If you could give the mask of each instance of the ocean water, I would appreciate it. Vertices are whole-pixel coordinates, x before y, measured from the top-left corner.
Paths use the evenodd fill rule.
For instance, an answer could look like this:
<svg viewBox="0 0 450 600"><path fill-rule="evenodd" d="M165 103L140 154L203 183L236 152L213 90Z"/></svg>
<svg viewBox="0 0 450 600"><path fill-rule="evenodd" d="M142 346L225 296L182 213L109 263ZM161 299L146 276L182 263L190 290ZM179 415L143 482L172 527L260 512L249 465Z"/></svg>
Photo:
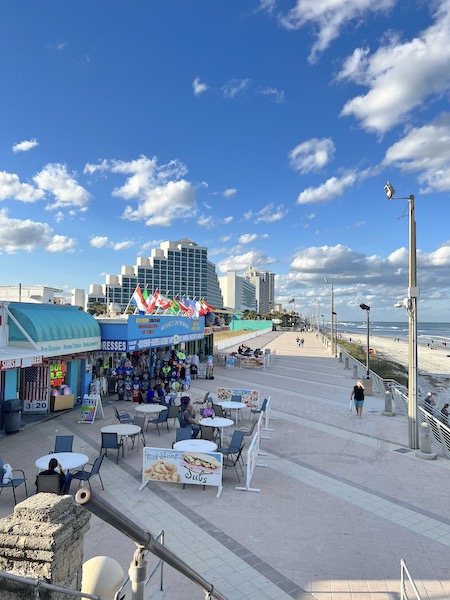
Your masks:
<svg viewBox="0 0 450 600"><path fill-rule="evenodd" d="M417 335L418 343L426 345L433 343L441 346L444 341L450 347L450 323L434 323L418 322L417 327ZM369 328L370 335L392 338L398 338L402 340L408 340L408 322L382 322L370 321ZM337 332L346 336L354 336L358 338L365 339L367 334L367 320L362 321L355 321L339 322L337 325Z"/></svg>

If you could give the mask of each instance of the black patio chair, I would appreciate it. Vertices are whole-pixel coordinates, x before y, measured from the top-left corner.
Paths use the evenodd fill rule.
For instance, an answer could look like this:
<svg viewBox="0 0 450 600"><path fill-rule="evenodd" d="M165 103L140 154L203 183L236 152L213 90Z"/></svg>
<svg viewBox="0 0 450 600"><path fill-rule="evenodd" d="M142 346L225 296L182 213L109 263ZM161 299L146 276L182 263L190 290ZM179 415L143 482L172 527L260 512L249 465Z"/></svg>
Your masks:
<svg viewBox="0 0 450 600"><path fill-rule="evenodd" d="M240 481L239 474L237 468L238 464L241 470L243 476L244 472L240 463L241 455L244 447L243 443L237 454L228 455L224 455L223 460L223 466L225 470L227 466L228 467L234 467L239 483Z"/></svg>
<svg viewBox="0 0 450 600"><path fill-rule="evenodd" d="M137 437L137 451L139 448L139 439L141 439L144 448L146 446L146 442L144 432L145 423L146 419L145 415L136 415L133 420L133 424L139 426L142 430L136 434L132 436L132 448L134 448L135 440Z"/></svg>
<svg viewBox="0 0 450 600"><path fill-rule="evenodd" d="M83 481L87 481L90 489L91 488L90 479L96 475L98 475L103 490L105 489L102 481L100 473L100 469L104 456L105 455L101 455L96 458L93 464L89 463L87 464L92 467L90 471L86 471L84 468L78 471L73 474L72 480L76 479L79 480L79 488Z"/></svg>
<svg viewBox="0 0 450 600"><path fill-rule="evenodd" d="M265 398L260 408L256 409L251 409L251 413L253 414L254 418L255 419L256 419L256 415L260 414L263 412L265 412L268 401L268 400L269 399Z"/></svg>
<svg viewBox="0 0 450 600"><path fill-rule="evenodd" d="M174 443L172 445L172 449L174 444L175 443L179 441L190 440L192 436L192 427L190 426L188 427L178 428L176 431L176 439Z"/></svg>
<svg viewBox="0 0 450 600"><path fill-rule="evenodd" d="M244 444L243 442L244 436L244 432L236 429L233 433L229 446L224 446L219 449L219 452L226 456L230 457L231 455L235 455L239 453Z"/></svg>
<svg viewBox="0 0 450 600"><path fill-rule="evenodd" d="M62 495L63 491L64 484L61 480L60 473L48 474L38 473L36 480L37 493L53 493L58 495Z"/></svg>
<svg viewBox="0 0 450 600"><path fill-rule="evenodd" d="M115 414L114 418L113 423L117 422L123 424L129 424L133 423L133 419L129 414L129 413L124 410L120 410L120 412L114 405L113 408Z"/></svg>
<svg viewBox="0 0 450 600"><path fill-rule="evenodd" d="M73 443L74 435L57 435L55 439L54 449L54 453L65 452L73 452Z"/></svg>
<svg viewBox="0 0 450 600"><path fill-rule="evenodd" d="M155 424L159 435L160 435L160 431L159 426L161 424L166 423L167 429L169 432L168 421L167 423L169 410L167 407L166 409L164 409L159 413L158 417L153 419L149 419L147 426L147 430L148 428L148 424L151 423Z"/></svg>
<svg viewBox="0 0 450 600"><path fill-rule="evenodd" d="M123 440L119 440L116 433L109 433L101 432L102 437L102 441L101 450L105 450L105 454L107 457L107 450L112 449L117 450L117 457L116 464L118 464L120 449L122 449L122 458L124 455L124 451Z"/></svg>
<svg viewBox="0 0 450 600"><path fill-rule="evenodd" d="M16 469L12 471L12 476L5 479L3 464L4 466L3 460L0 456L0 494L4 488L9 488L13 490L14 504L17 504L16 498L15 489L24 483L25 488L26 496L28 498L28 494L26 482L26 478L23 470ZM22 476L15 476L16 473Z"/></svg>

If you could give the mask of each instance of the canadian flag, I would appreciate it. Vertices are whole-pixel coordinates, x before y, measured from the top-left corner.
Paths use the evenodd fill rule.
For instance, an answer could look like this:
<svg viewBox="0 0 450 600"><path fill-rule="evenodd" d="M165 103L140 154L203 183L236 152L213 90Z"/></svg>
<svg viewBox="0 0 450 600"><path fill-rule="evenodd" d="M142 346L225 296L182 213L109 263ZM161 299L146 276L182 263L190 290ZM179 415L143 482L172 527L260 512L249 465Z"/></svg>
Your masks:
<svg viewBox="0 0 450 600"><path fill-rule="evenodd" d="M156 298L156 306L160 307L164 309L168 309L170 308L172 303L171 300L165 297L158 292L158 294Z"/></svg>

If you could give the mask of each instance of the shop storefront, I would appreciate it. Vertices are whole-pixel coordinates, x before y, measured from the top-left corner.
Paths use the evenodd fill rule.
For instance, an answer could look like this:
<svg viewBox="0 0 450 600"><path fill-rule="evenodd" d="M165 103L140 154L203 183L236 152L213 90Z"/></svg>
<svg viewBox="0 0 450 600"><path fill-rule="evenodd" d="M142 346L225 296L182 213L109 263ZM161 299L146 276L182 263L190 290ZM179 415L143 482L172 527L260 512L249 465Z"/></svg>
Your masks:
<svg viewBox="0 0 450 600"><path fill-rule="evenodd" d="M73 406L80 395L84 392L85 364L91 352L100 348L100 327L92 316L78 309L79 307L8 302L0 302L0 403L12 399L21 400L23 412L45 412Z"/></svg>
<svg viewBox="0 0 450 600"><path fill-rule="evenodd" d="M140 387L140 393L144 395L157 382L163 363L168 363L170 357L179 353L187 357L191 355L204 353L204 317L193 319L185 316L153 315L128 315L117 319L97 318L101 331L101 352L96 353L95 367L98 375L106 378L108 393L118 392L120 399L130 400Z"/></svg>

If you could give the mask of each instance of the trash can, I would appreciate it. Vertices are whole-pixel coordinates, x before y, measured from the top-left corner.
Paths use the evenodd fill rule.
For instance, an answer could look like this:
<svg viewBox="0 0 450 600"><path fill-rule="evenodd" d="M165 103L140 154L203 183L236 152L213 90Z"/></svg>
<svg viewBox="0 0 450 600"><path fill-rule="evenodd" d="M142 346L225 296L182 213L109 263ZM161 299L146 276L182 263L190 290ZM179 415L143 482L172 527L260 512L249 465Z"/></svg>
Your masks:
<svg viewBox="0 0 450 600"><path fill-rule="evenodd" d="M5 433L15 433L20 431L21 421L22 408L22 404L21 400L15 399L5 400L4 399L2 408L3 420Z"/></svg>

